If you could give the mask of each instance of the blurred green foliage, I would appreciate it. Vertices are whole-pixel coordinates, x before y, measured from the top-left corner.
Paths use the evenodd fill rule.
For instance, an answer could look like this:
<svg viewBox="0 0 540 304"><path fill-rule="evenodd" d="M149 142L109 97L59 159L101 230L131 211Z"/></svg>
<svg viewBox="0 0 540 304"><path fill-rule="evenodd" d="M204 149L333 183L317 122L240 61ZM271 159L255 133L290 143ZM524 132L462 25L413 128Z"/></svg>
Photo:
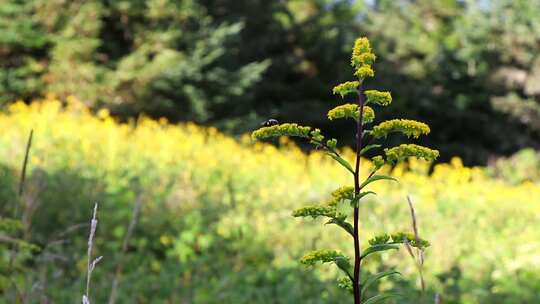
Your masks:
<svg viewBox="0 0 540 304"><path fill-rule="evenodd" d="M524 149L508 158L502 158L494 161L489 168L489 171L494 177L501 178L513 184L518 184L529 181L540 180L540 153L532 149Z"/></svg>
<svg viewBox="0 0 540 304"><path fill-rule="evenodd" d="M237 35L245 25L239 20L232 22L218 22L206 13L206 9L195 1L186 0L182 1L104 1L100 0L62 1L34 0L30 1L5 1L0 4L2 39L0 43L0 55L2 59L0 70L0 102L4 103L20 98L29 98L52 92L64 97L75 94L89 105L97 107L106 106L125 116L135 115L143 111L158 116L203 122L210 122L228 118L219 111L232 105L237 108L243 107L243 101L251 97L250 89L268 66L268 61L238 62L238 50L241 45Z"/></svg>
<svg viewBox="0 0 540 304"><path fill-rule="evenodd" d="M154 117L165 116L172 120L197 121L237 134L250 130L269 117L283 121L298 121L330 131L328 122L319 118L333 98L326 89L347 79L349 47L357 36L369 36L380 59L374 65L380 77L370 86L393 90L397 114L428 122L434 132L426 143L441 150L443 158L459 154L469 164L486 163L491 155L509 154L528 146L537 148L540 136L539 75L540 8L534 0L469 0L399 1L299 0L277 1L255 0L134 0L130 1L78 0L8 0L0 2L0 104L21 98L27 101L52 91L62 97L73 94L96 109L105 107L123 118L132 117L144 112ZM343 138L345 124L329 135L353 143L351 138ZM382 119L395 118L388 113L382 113Z"/></svg>
<svg viewBox="0 0 540 304"><path fill-rule="evenodd" d="M534 87L537 83L535 76L540 71L535 63L539 60L537 48L540 37L540 8L534 1L518 0L462 1L445 0L427 1L382 1L376 1L375 12L366 14L369 20L368 31L383 60L387 60L385 75L381 79L388 82L404 111L410 111L427 121L434 131L432 139L437 147L443 151L442 155L461 155L466 160L486 161L493 153L507 153L529 145L537 148L539 109ZM501 111L510 115L500 115Z"/></svg>

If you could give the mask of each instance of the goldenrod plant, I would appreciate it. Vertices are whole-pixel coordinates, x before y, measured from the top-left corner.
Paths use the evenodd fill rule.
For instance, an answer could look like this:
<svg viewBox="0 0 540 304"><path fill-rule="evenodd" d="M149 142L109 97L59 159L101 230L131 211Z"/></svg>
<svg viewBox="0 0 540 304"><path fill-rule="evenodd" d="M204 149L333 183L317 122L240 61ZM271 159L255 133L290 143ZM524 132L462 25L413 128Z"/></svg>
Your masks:
<svg viewBox="0 0 540 304"><path fill-rule="evenodd" d="M253 140L261 140L273 137L290 136L305 138L318 149L323 150L349 172L352 180L350 185L346 185L332 192L330 200L319 205L303 207L293 212L294 217L328 218L328 224L336 224L351 236L355 256L351 258L335 250L318 250L308 253L301 259L301 263L308 265L320 263L334 263L346 276L339 281L340 286L351 291L355 304L378 303L396 297L396 294L378 294L370 298L365 297L366 291L376 282L385 277L400 273L394 270L389 270L365 277L361 277L361 268L364 261L373 254L389 250L397 250L401 244L423 249L430 244L412 233L399 232L390 234L384 233L369 240L369 246L361 251L360 217L359 206L365 196L377 194L367 187L378 180L397 181L394 177L377 173L386 164L394 165L412 157L433 161L440 155L438 151L414 144L407 144L381 149L386 138L392 133L400 133L408 138L417 138L430 132L429 126L424 123L412 120L400 119L385 121L369 128L375 119L374 106L389 106L392 101L391 93L365 89L365 80L375 75L372 66L376 57L373 53L368 39L364 37L356 40L353 48L351 62L357 80L345 82L334 87L333 93L344 99L350 96L355 96L355 103L349 103L338 106L328 112L328 119L332 121L338 119L351 119L355 122L356 132L355 138L356 144L354 165L341 156L335 139L326 139L319 129L293 123L267 124L252 133ZM372 158L370 173L361 177L361 159L369 151L375 151L377 149L382 151Z"/></svg>

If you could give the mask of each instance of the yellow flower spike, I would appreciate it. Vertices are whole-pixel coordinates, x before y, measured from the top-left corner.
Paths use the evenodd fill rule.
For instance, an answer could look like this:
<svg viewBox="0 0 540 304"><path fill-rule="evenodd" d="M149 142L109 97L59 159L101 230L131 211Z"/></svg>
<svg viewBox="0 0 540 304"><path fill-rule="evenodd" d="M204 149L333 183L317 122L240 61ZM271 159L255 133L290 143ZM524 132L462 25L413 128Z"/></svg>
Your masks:
<svg viewBox="0 0 540 304"><path fill-rule="evenodd" d="M317 250L309 253L304 256L300 261L302 264L309 265L314 265L318 262L325 263L331 262L335 262L337 258L343 258L347 259L346 257L337 251L333 250Z"/></svg>
<svg viewBox="0 0 540 304"><path fill-rule="evenodd" d="M376 138L385 138L391 133L395 132L399 132L404 134L408 137L412 137L417 138L421 135L429 134L430 130L429 126L424 123L412 120L400 119L395 119L380 123L380 124L375 126L370 134Z"/></svg>
<svg viewBox="0 0 540 304"><path fill-rule="evenodd" d="M345 104L336 107L328 112L327 116L329 120L333 121L331 120L346 118L351 118L358 121L359 117L359 112L357 104ZM374 120L375 116L373 109L368 106L363 106L363 124L370 123Z"/></svg>
<svg viewBox="0 0 540 304"><path fill-rule="evenodd" d="M369 104L375 104L383 106L387 106L391 104L392 100L392 96L391 96L390 92L384 92L376 90L367 90L365 91L366 99L366 103Z"/></svg>
<svg viewBox="0 0 540 304"><path fill-rule="evenodd" d="M353 66L357 68L364 64L371 64L375 59L375 55L373 55L369 40L365 37L361 37L356 40L353 48L351 61Z"/></svg>
<svg viewBox="0 0 540 304"><path fill-rule="evenodd" d="M358 88L360 84L359 81L347 81L349 82L342 83L338 85L333 88L333 94L337 95L339 94L343 99L347 94L357 93Z"/></svg>
<svg viewBox="0 0 540 304"><path fill-rule="evenodd" d="M373 53L369 41L365 36L356 40L353 49L351 60L351 64L355 69L354 75L361 80L365 79L367 77L374 77L374 72L371 66L377 57Z"/></svg>
<svg viewBox="0 0 540 304"><path fill-rule="evenodd" d="M386 156L388 161L396 163L404 160L410 157L422 158L428 161L434 160L439 157L439 153L437 150L433 150L425 147L413 144L402 144L402 145L388 149L384 149Z"/></svg>
<svg viewBox="0 0 540 304"><path fill-rule="evenodd" d="M291 136L309 138L310 133L311 129L310 127L300 126L294 123L286 123L284 124L276 125L268 127L264 127L257 130L252 133L252 139L254 140L272 138L270 137Z"/></svg>
<svg viewBox="0 0 540 304"><path fill-rule="evenodd" d="M362 123L365 124L373 122L374 118L375 120L375 115L374 111L371 107L367 106L364 106L363 109L363 114Z"/></svg>
<svg viewBox="0 0 540 304"><path fill-rule="evenodd" d="M367 65L363 65L359 67L354 74L356 76L360 79L363 79L367 77L374 77L375 74L371 66Z"/></svg>
<svg viewBox="0 0 540 304"><path fill-rule="evenodd" d="M323 216L328 217L335 217L336 215L336 208L332 206L307 206L293 211L292 216L295 217L306 217L311 216L309 217L315 218Z"/></svg>
<svg viewBox="0 0 540 304"><path fill-rule="evenodd" d="M342 186L331 193L332 198L327 202L327 205L331 207L335 207L341 202L345 200L352 200L354 197L354 187L348 186Z"/></svg>

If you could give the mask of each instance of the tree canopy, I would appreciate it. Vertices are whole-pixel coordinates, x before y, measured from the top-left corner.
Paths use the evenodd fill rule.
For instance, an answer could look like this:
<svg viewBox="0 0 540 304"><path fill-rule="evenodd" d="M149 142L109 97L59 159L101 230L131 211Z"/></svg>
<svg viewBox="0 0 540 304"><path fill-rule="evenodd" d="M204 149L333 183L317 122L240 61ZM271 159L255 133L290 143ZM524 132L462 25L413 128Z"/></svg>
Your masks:
<svg viewBox="0 0 540 304"><path fill-rule="evenodd" d="M484 163L491 156L511 153L526 146L537 147L540 136L540 19L540 7L532 1L511 0L359 1L337 0L270 1L260 0L153 0L121 1L95 0L50 1L42 0L6 0L0 6L0 105L19 99L28 100L51 92L61 96L75 95L95 109L106 107L122 119L143 113L155 117L164 116L173 121L191 121L216 126L225 131L237 134L246 132L270 117L284 122L300 121L326 130L328 122L320 116L334 99L326 89L348 79L349 60L344 60L354 37L368 35L381 59L376 61L377 81L366 86L393 90L395 112L428 122L434 131L427 144L439 147L443 161L454 155L461 155L467 163ZM340 128L332 136L342 140ZM382 119L395 118L382 111Z"/></svg>

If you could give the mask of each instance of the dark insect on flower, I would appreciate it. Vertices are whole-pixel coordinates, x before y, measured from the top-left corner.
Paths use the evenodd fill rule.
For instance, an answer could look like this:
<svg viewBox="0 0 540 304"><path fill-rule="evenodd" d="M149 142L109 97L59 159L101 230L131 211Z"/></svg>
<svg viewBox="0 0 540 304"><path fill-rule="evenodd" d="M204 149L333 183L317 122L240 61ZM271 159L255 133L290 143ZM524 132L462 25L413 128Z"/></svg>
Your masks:
<svg viewBox="0 0 540 304"><path fill-rule="evenodd" d="M267 127L277 125L280 123L275 119L270 119L266 121L261 124L262 126Z"/></svg>

